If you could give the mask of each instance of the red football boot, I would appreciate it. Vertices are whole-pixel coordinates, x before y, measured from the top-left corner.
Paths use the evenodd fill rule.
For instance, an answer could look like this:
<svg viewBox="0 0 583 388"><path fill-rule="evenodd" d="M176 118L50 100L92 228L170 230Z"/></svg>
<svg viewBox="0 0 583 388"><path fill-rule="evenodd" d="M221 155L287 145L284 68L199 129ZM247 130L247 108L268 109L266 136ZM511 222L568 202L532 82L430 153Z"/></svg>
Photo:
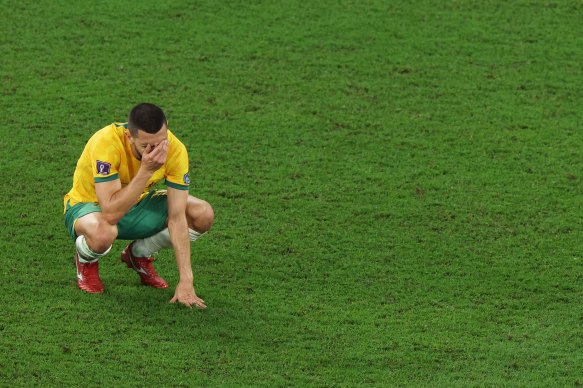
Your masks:
<svg viewBox="0 0 583 388"><path fill-rule="evenodd" d="M127 268L133 268L140 276L142 284L156 288L167 288L168 284L164 279L159 276L153 268L152 263L155 259L151 257L135 257L132 253L132 247L135 242L135 240L124 249L121 255L121 261L127 264Z"/></svg>
<svg viewBox="0 0 583 388"><path fill-rule="evenodd" d="M86 291L90 293L100 293L104 292L104 288L99 276L98 261L91 263L80 263L78 253L75 256L75 262L77 270L77 282L79 288Z"/></svg>

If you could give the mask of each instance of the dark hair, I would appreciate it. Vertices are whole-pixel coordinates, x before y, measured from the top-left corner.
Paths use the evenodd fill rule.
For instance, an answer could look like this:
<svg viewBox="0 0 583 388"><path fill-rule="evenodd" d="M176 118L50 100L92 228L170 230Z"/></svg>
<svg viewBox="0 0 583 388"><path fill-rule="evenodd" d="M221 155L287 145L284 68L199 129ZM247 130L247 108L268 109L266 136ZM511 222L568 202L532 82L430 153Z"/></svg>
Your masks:
<svg viewBox="0 0 583 388"><path fill-rule="evenodd" d="M162 128L164 124L167 124L167 120L162 109L155 105L150 103L140 103L131 110L128 121L128 127L131 135L136 136L139 129L152 134L159 132L158 131Z"/></svg>

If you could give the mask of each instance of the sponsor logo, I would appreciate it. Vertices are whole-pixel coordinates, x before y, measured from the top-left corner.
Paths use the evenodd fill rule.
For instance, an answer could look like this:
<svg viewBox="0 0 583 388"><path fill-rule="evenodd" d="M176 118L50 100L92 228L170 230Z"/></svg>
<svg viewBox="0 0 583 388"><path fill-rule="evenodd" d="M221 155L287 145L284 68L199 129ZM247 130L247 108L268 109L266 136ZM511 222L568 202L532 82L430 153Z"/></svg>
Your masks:
<svg viewBox="0 0 583 388"><path fill-rule="evenodd" d="M83 276L82 274L79 270L79 266L78 257L76 259L75 265L76 263L77 272L77 276L80 281L83 282L84 278L83 280Z"/></svg>
<svg viewBox="0 0 583 388"><path fill-rule="evenodd" d="M185 174L183 179L185 184L189 184L191 183L189 177L188 173Z"/></svg>
<svg viewBox="0 0 583 388"><path fill-rule="evenodd" d="M96 166L98 176L99 175L109 175L110 173L111 168L111 164L104 162L98 160Z"/></svg>
<svg viewBox="0 0 583 388"><path fill-rule="evenodd" d="M147 274L147 273L143 268L136 266L130 254L129 257L131 264L135 271L137 271L139 273Z"/></svg>

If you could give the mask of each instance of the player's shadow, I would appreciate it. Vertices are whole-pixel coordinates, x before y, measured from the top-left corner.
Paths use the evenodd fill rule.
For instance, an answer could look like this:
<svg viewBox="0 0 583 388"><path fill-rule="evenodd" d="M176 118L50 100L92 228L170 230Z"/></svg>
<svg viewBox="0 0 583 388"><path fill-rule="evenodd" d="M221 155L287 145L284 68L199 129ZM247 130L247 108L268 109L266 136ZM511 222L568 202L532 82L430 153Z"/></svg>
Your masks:
<svg viewBox="0 0 583 388"><path fill-rule="evenodd" d="M193 305L192 309L179 302L169 303L174 295L178 279L176 272L174 257L161 254L154 264L156 270L169 284L169 288L157 289L143 285L135 271L126 268L126 265L120 262L119 257L109 257L101 263L100 270L101 277L105 288L104 301L115 314L125 321L146 328L150 326L158 329L165 326L183 325L185 331L198 330L206 326L211 331L224 329L229 332L229 327L235 322L244 327L252 327L254 318L250 309L242 308L240 303L232 295L229 290L222 290L215 288L209 292L210 297L205 299L205 293L197 288L197 295L203 299L208 307L204 310Z"/></svg>
<svg viewBox="0 0 583 388"><path fill-rule="evenodd" d="M124 322L134 324L145 330L149 329L158 330L162 327L174 327L178 325L186 332L192 332L206 330L213 332L230 332L234 322L243 327L251 327L254 321L248 310L243 310L238 306L233 306L231 301L225 299L221 296L216 296L211 299L205 299L204 295L198 295L205 300L208 307L204 309L194 306L190 308L180 302L170 303L175 291L173 284L165 289L156 289L142 285L138 280L129 280L122 284L110 284L104 296L109 300L108 304Z"/></svg>

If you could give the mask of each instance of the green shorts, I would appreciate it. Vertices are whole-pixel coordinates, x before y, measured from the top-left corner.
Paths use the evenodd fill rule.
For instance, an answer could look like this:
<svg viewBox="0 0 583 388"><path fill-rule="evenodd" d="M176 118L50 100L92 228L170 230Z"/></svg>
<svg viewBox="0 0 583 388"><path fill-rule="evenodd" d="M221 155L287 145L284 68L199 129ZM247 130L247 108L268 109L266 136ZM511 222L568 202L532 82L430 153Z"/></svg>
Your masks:
<svg viewBox="0 0 583 388"><path fill-rule="evenodd" d="M117 224L118 232L117 239L128 240L132 240L139 239L151 236L164 229L166 220L168 216L167 195L167 190L152 190L123 217ZM74 229L75 223L81 217L90 213L102 211L97 203L79 203L71 207L67 203L67 209L65 213L65 225L75 241L77 237Z"/></svg>

